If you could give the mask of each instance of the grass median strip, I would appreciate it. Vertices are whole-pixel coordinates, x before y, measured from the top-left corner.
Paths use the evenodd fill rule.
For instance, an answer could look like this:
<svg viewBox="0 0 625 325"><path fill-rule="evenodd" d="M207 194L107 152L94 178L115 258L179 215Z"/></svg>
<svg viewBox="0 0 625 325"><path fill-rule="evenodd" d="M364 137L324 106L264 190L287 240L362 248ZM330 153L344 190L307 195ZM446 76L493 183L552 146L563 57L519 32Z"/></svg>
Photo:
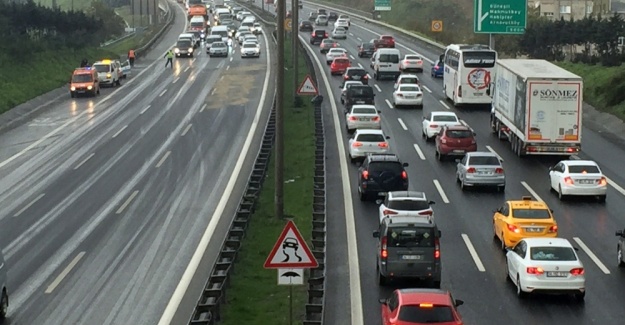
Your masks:
<svg viewBox="0 0 625 325"><path fill-rule="evenodd" d="M269 170L262 189L256 211L251 219L246 238L243 241L238 261L234 267L234 271L230 286L226 293L227 302L222 312L222 323L228 325L251 324L287 324L289 316L289 287L277 285L277 270L264 270L263 265L272 248L285 225L285 221L276 219L274 215L274 153L272 153ZM284 114L285 155L284 215L292 218L306 240L310 241L311 234L314 163L315 148L314 143L314 125L313 108L308 98L304 98L302 108L292 108L294 89L293 74L288 69L285 73L285 105ZM293 287L293 309L294 320L299 324L303 318L307 296L306 285ZM299 56L299 80L303 80L308 73L304 55ZM285 56L290 62L291 54L291 46L288 41L285 47Z"/></svg>

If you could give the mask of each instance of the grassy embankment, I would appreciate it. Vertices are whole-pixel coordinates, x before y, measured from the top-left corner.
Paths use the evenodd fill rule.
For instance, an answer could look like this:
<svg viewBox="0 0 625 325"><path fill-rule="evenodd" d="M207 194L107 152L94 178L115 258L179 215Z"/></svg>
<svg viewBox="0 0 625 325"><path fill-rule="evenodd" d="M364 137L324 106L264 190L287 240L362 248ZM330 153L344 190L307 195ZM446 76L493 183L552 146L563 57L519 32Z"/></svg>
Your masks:
<svg viewBox="0 0 625 325"><path fill-rule="evenodd" d="M260 195L258 206L252 218L239 255L239 260L235 267L235 272L226 295L227 303L223 311L223 325L252 324L288 324L289 287L277 285L277 270L263 270L263 264L285 224L285 220L277 220L274 216L274 156L272 155L269 172ZM314 162L314 113L308 98L303 98L304 106L296 109L291 108L294 92L292 74L289 69L285 75L285 114L284 118L285 156L284 214L292 218L304 237L309 241L311 235ZM293 290L294 321L300 325L307 297L306 286L295 286ZM303 80L308 71L302 54L299 60L299 80ZM285 48L285 58L291 58L291 50L290 41Z"/></svg>
<svg viewBox="0 0 625 325"><path fill-rule="evenodd" d="M25 60L13 57L8 53L0 53L0 114L22 103L62 86L66 85L73 69L77 67L83 58L88 58L91 62L104 58L115 58L126 54L129 49L139 47L148 42L163 25L159 25L148 29L140 35L102 48L90 48L76 51L67 49L51 50L32 54ZM62 9L71 8L71 0L57 0ZM90 3L82 1L74 1L74 8L77 9L79 4ZM124 13L122 9L120 15Z"/></svg>

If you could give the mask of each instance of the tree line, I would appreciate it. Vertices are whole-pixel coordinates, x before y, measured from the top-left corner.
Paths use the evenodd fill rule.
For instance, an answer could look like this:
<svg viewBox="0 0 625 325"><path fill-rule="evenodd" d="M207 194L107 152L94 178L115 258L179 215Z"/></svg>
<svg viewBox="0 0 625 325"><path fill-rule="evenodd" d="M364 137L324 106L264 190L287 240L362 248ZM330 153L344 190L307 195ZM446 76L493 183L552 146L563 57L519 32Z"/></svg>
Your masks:
<svg viewBox="0 0 625 325"><path fill-rule="evenodd" d="M96 46L113 36L122 34L124 30L124 22L113 10L98 1L93 1L91 11L87 13L79 11L63 11L42 6L30 0L23 3L9 2L11 3L0 2L0 42L3 46L1 51L10 57L17 58L28 57L30 53L60 48L79 49Z"/></svg>

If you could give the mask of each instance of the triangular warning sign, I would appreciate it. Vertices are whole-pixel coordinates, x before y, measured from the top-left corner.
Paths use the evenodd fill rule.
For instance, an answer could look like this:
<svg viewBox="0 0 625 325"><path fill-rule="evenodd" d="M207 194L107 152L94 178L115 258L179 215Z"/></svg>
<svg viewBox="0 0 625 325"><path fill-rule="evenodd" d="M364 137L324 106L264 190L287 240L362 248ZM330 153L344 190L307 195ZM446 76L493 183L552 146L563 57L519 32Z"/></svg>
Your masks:
<svg viewBox="0 0 625 325"><path fill-rule="evenodd" d="M298 87L297 94L302 95L317 95L318 91L310 75L307 75L302 84Z"/></svg>
<svg viewBox="0 0 625 325"><path fill-rule="evenodd" d="M295 225L292 221L288 221L279 238L265 262L264 267L268 269L287 268L314 268L318 267L318 263Z"/></svg>

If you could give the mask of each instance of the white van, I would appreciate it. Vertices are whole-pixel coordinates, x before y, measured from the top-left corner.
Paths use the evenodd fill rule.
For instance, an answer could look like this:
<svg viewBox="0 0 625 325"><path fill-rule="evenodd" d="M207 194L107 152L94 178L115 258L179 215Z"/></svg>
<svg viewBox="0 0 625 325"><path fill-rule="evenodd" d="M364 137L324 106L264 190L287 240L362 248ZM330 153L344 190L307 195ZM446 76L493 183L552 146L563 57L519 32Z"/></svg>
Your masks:
<svg viewBox="0 0 625 325"><path fill-rule="evenodd" d="M218 35L222 37L222 40L225 44L228 40L229 36L229 31L227 26L219 25L220 26L216 26L211 29L211 34L209 35Z"/></svg>
<svg viewBox="0 0 625 325"><path fill-rule="evenodd" d="M401 54L398 49L390 48L379 48L374 54L371 59L371 66L374 71L374 77L376 81L385 76L390 76L395 79L401 74L399 67L400 58Z"/></svg>

